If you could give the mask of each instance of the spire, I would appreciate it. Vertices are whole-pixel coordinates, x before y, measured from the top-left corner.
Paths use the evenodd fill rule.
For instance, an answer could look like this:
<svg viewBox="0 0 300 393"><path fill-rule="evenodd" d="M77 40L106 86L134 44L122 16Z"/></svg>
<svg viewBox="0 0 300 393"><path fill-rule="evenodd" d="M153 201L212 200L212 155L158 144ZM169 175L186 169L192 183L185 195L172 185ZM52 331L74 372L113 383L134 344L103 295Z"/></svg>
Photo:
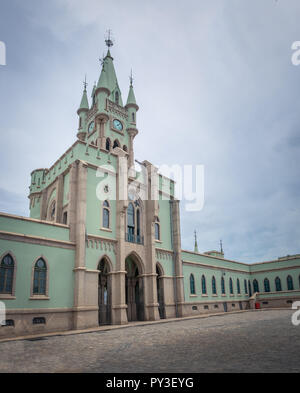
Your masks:
<svg viewBox="0 0 300 393"><path fill-rule="evenodd" d="M80 106L78 110L78 111L83 110L88 110L89 108L88 100L87 96L87 92L86 88L87 86L86 77L85 75L85 79L83 83L84 85L84 89L81 101Z"/></svg>
<svg viewBox="0 0 300 393"><path fill-rule="evenodd" d="M196 253L200 252L198 250L197 238L197 234L195 229L194 233L195 241L194 248L194 252Z"/></svg>
<svg viewBox="0 0 300 393"><path fill-rule="evenodd" d="M131 69L130 82L129 92L128 96L126 106L133 105L138 111L138 106L137 106L134 92L133 87L133 80L132 71Z"/></svg>
<svg viewBox="0 0 300 393"><path fill-rule="evenodd" d="M94 82L94 84L92 92L91 97L93 97L96 89L96 82Z"/></svg>

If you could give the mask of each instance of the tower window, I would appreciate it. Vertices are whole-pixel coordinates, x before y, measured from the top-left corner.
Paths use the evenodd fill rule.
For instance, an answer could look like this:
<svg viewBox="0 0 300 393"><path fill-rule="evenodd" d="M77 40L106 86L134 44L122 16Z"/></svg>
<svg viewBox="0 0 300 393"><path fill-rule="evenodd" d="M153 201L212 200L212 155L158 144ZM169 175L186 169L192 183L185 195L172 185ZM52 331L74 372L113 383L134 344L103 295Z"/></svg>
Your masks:
<svg viewBox="0 0 300 393"><path fill-rule="evenodd" d="M132 116L132 121L135 122L135 113L133 111Z"/></svg>
<svg viewBox="0 0 300 393"><path fill-rule="evenodd" d="M107 138L106 141L106 150L109 151L110 151L111 142L109 138Z"/></svg>
<svg viewBox="0 0 300 393"><path fill-rule="evenodd" d="M119 93L117 90L115 93L115 103L118 104L119 104Z"/></svg>
<svg viewBox="0 0 300 393"><path fill-rule="evenodd" d="M118 140L115 140L113 144L113 148L120 147L120 144Z"/></svg>
<svg viewBox="0 0 300 393"><path fill-rule="evenodd" d="M103 217L102 224L103 228L109 228L110 226L110 207L108 201L104 201L103 204Z"/></svg>
<svg viewBox="0 0 300 393"><path fill-rule="evenodd" d="M64 212L63 215L63 224L67 225L67 212Z"/></svg>

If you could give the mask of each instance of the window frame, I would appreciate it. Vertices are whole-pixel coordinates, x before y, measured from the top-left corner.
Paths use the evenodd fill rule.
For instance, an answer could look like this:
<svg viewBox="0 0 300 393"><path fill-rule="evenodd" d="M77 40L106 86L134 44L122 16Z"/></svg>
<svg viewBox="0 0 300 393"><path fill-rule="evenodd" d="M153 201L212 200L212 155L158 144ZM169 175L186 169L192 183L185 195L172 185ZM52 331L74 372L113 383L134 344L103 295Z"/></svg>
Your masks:
<svg viewBox="0 0 300 393"><path fill-rule="evenodd" d="M101 207L101 218L100 216L101 227L100 229L102 230L111 232L111 205L109 200L107 199L103 201ZM104 226L104 211L107 211L108 217L108 227ZM107 204L107 205L105 204L106 202Z"/></svg>
<svg viewBox="0 0 300 393"><path fill-rule="evenodd" d="M47 258L43 255L39 255L34 261L32 265L31 281L30 300L49 300L49 278L50 274L49 265ZM36 263L41 259L45 262L46 268L45 290L45 294L37 294L33 292L34 288L34 279L35 267Z"/></svg>
<svg viewBox="0 0 300 393"><path fill-rule="evenodd" d="M12 259L14 264L13 271L12 281L11 288L12 288L11 293L0 293L0 300L3 299L7 299L7 300L11 299L15 299L16 280L17 266L17 260L15 256L11 250L8 250L1 255L0 260L0 265L5 256L9 255Z"/></svg>

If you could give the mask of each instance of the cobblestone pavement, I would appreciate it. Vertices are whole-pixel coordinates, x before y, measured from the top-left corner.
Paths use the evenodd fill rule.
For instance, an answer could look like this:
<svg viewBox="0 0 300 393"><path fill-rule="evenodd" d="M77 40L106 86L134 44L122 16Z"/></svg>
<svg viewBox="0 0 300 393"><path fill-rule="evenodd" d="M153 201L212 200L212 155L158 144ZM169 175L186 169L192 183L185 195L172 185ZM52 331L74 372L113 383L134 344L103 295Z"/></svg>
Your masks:
<svg viewBox="0 0 300 393"><path fill-rule="evenodd" d="M224 315L159 324L129 327L115 330L44 338L36 341L25 340L0 343L0 372L122 372L126 373L155 372L300 372L300 326L293 326L291 322L292 310L268 310Z"/></svg>

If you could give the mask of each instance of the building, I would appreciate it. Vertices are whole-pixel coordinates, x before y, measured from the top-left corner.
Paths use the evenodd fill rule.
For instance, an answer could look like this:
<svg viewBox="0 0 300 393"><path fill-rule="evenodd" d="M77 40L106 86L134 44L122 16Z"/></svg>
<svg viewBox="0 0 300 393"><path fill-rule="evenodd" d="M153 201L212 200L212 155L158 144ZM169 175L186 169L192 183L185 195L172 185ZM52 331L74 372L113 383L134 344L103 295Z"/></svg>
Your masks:
<svg viewBox="0 0 300 393"><path fill-rule="evenodd" d="M93 86L91 107L88 103L86 83L78 112L79 124L76 142L48 169L43 168L32 171L29 197L30 203L30 219L0 212L0 300L6 304L6 324L0 328L0 337L64 330L89 328L104 324L123 324L137 320L150 320L252 308L258 303L260 307L289 307L293 301L300 298L300 255L289 256L268 262L247 264L225 259L223 251L213 251L202 254L198 252L196 243L194 252L181 250L179 202L174 196L174 181L158 174L156 169L149 161L142 161L140 173L134 170L134 139L137 134L137 105L131 79L126 106L123 102L110 51L111 41L107 40L108 49L97 85Z"/></svg>

